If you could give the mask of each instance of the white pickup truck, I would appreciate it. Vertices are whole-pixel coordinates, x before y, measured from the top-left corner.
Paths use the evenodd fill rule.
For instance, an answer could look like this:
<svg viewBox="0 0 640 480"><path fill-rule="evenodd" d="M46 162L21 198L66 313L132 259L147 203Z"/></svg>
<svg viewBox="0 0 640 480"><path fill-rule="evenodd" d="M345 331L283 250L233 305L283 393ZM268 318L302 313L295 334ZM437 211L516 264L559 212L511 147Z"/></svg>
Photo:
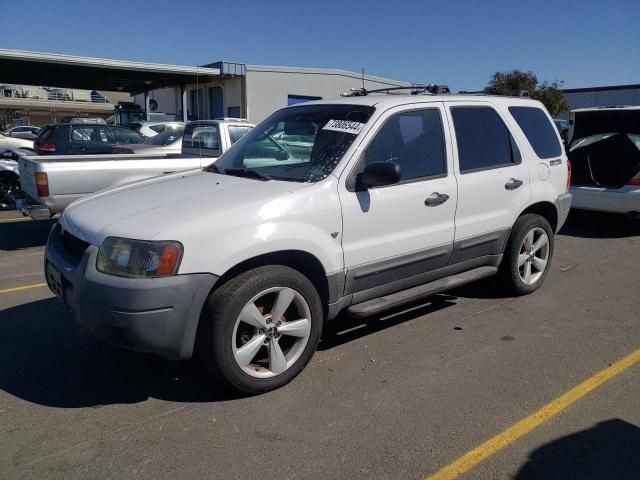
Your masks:
<svg viewBox="0 0 640 480"><path fill-rule="evenodd" d="M302 370L316 350L324 324L345 310L354 317L370 316L496 273L512 295L528 294L541 286L551 266L555 234L564 223L571 205L567 159L559 136L541 102L526 99L463 95L370 95L364 90L361 97L305 103L275 112L206 169L150 179L83 198L67 209L49 235L44 266L49 287L70 307L79 322L98 337L127 348L158 354L171 359L187 359L197 352L211 372L231 388L257 394L286 384ZM291 144L285 155L273 148L272 140Z"/></svg>
<svg viewBox="0 0 640 480"><path fill-rule="evenodd" d="M143 154L22 156L19 160L19 168L21 187L29 198L28 204L22 208L23 214L37 220L50 218L54 215L61 212L74 201L84 196L107 188L120 186L148 178L188 170L201 168L210 164L254 126L244 119L224 119L195 121L187 124L183 138L181 154L160 156L156 154L148 155Z"/></svg>

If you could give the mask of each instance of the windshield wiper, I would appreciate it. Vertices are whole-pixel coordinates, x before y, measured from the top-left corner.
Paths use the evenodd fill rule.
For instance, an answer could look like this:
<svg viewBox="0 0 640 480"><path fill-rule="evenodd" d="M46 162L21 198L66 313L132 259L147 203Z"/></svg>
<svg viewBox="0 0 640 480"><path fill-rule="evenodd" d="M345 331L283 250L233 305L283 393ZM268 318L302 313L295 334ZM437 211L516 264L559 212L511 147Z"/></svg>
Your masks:
<svg viewBox="0 0 640 480"><path fill-rule="evenodd" d="M225 169L223 173L229 175L256 179L266 181L273 179L269 176L261 173L257 171L252 169L242 168L238 168L236 169Z"/></svg>

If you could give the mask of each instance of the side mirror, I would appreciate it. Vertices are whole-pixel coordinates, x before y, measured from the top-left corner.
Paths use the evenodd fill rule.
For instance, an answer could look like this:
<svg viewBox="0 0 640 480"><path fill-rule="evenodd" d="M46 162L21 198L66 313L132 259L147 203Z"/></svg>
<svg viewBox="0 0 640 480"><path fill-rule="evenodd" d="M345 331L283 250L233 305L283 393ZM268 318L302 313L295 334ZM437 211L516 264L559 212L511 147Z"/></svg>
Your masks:
<svg viewBox="0 0 640 480"><path fill-rule="evenodd" d="M391 185L399 182L401 178L401 170L399 165L395 162L374 162L365 166L364 171L358 175L356 186L357 190L365 190L372 188Z"/></svg>

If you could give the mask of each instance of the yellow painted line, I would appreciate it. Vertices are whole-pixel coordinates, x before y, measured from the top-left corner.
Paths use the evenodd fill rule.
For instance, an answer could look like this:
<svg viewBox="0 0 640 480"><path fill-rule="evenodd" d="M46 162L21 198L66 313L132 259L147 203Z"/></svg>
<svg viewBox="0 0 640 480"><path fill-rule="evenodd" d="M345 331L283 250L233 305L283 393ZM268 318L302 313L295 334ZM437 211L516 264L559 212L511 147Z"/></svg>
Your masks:
<svg viewBox="0 0 640 480"><path fill-rule="evenodd" d="M427 476L424 480L452 480L458 478L488 458L564 410L578 400L597 388L608 380L616 376L640 361L640 348L632 353L606 368L550 402L541 408L475 448L466 453L453 462L432 475Z"/></svg>
<svg viewBox="0 0 640 480"><path fill-rule="evenodd" d="M31 289L36 288L47 286L47 284L45 283L35 283L37 284L33 284L17 287L16 287L0 290L0 294L15 292Z"/></svg>
<svg viewBox="0 0 640 480"><path fill-rule="evenodd" d="M32 219L30 218L10 218L8 219L0 219L0 223L19 222L32 221Z"/></svg>

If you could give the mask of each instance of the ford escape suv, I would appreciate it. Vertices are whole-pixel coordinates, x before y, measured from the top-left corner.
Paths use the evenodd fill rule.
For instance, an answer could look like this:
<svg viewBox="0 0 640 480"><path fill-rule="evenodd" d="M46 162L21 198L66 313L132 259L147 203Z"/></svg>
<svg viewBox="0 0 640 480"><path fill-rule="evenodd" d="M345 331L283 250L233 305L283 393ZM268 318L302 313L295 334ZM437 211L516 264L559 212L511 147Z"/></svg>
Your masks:
<svg viewBox="0 0 640 480"><path fill-rule="evenodd" d="M364 95L307 103L276 111L207 168L150 179L104 191L73 202L50 232L44 266L49 287L70 307L78 321L95 335L117 345L178 360L198 354L212 374L233 389L255 394L282 386L298 375L313 355L325 323L344 311L355 317L368 316L494 274L515 295L528 294L542 285L553 258L554 236L567 217L570 206L567 159L558 133L543 105L530 99L467 95ZM294 149L281 139L297 138Z"/></svg>

